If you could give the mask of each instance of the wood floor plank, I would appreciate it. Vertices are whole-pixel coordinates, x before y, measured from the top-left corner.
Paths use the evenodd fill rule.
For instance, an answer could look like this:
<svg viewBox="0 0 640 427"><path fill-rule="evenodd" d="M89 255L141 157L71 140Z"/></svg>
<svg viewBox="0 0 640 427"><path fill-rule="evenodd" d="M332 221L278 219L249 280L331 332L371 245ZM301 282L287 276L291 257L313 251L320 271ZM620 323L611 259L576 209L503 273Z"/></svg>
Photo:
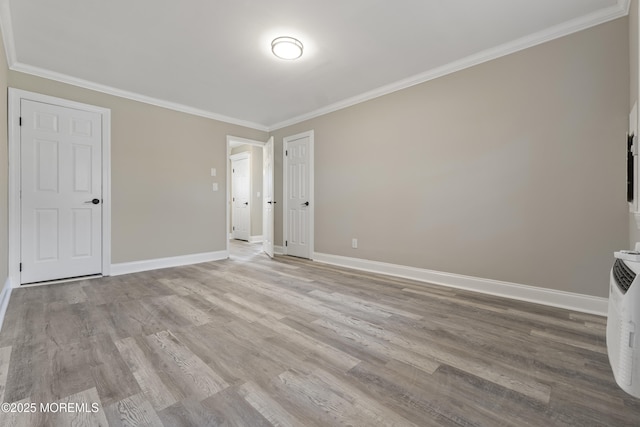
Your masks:
<svg viewBox="0 0 640 427"><path fill-rule="evenodd" d="M90 344L85 341L48 347L48 356L51 362L51 368L53 373L52 390L52 397L57 400L73 394L79 393L95 386L94 380L92 374L93 361L91 357Z"/></svg>
<svg viewBox="0 0 640 427"><path fill-rule="evenodd" d="M267 258L257 245L232 241L229 260L75 282L14 289L0 333L0 396L8 403L99 403L99 412L14 414L0 412L0 425L51 426L65 425L260 426L398 425L443 426L636 426L640 417L640 400L625 393L616 385L606 352L606 318L425 283L286 257Z"/></svg>
<svg viewBox="0 0 640 427"><path fill-rule="evenodd" d="M113 403L105 408L105 414L110 427L163 427L162 422L149 402L145 399L143 395L137 394Z"/></svg>
<svg viewBox="0 0 640 427"><path fill-rule="evenodd" d="M381 354L389 358L395 359L407 363L423 370L427 373L434 373L441 363L429 357L421 356L410 349L400 347L391 342L382 340L377 340L372 336L344 326L326 319L316 319L313 323L331 331L336 334L351 340L365 347L371 352Z"/></svg>
<svg viewBox="0 0 640 427"><path fill-rule="evenodd" d="M304 424L288 412L274 399L266 392L253 382L249 381L238 388L238 393L274 427L296 427Z"/></svg>
<svg viewBox="0 0 640 427"><path fill-rule="evenodd" d="M7 382L7 377L9 369L11 353L12 346L10 346L0 348L0 402L4 402L5 391Z"/></svg>
<svg viewBox="0 0 640 427"><path fill-rule="evenodd" d="M49 356L47 344L19 344L12 347L11 359L4 396L5 402L11 402L20 401L26 399L37 402L48 402L55 401L52 390L53 386L53 374Z"/></svg>
<svg viewBox="0 0 640 427"><path fill-rule="evenodd" d="M295 344L301 347L306 348L320 355L345 371L360 363L360 360L340 350L325 344L313 338L301 333L294 329L278 321L267 318L259 319L259 323L276 332L282 335Z"/></svg>
<svg viewBox="0 0 640 427"><path fill-rule="evenodd" d="M194 399L190 398L181 401L159 412L158 414L164 426L179 427L191 427L195 426L202 427L217 427L225 425L225 419L219 414L209 410L203 406L201 402Z"/></svg>
<svg viewBox="0 0 640 427"><path fill-rule="evenodd" d="M140 393L141 389L128 367L114 343L112 339L109 335L103 334L89 340L90 346L90 369L95 385L97 391L101 401L105 406L134 394Z"/></svg>
<svg viewBox="0 0 640 427"><path fill-rule="evenodd" d="M37 410L31 412L32 405L37 403L28 398L17 401L11 403L15 403L14 410L10 408L6 411L0 411L0 425L4 427L25 427L44 426L51 425L46 414ZM31 408L27 411L17 411L17 408L23 407Z"/></svg>
<svg viewBox="0 0 640 427"><path fill-rule="evenodd" d="M161 355L169 366L182 373L180 378L189 391L187 395L196 397L200 400L204 399L228 387L228 383L193 353L189 348L185 346L169 331L162 331L147 337L147 342L156 349L157 353Z"/></svg>
<svg viewBox="0 0 640 427"><path fill-rule="evenodd" d="M389 363L382 365L363 362L352 369L348 373L354 380L355 385L386 405L405 418L419 425L432 426L453 426L494 425L473 422L478 420L469 421L455 409L443 404L439 392L445 385L435 382L433 376L415 367L391 360Z"/></svg>
<svg viewBox="0 0 640 427"><path fill-rule="evenodd" d="M156 410L161 410L176 403L177 399L165 385L152 364L137 344L134 338L130 337L115 342L115 344L131 371L142 391L144 398L149 401Z"/></svg>
<svg viewBox="0 0 640 427"><path fill-rule="evenodd" d="M96 389L92 388L87 390L71 395L57 402L58 406L53 405L52 408L48 414L50 419L50 425L59 426L75 426L98 427L105 427L109 426Z"/></svg>
<svg viewBox="0 0 640 427"><path fill-rule="evenodd" d="M245 307L264 316L270 316L278 320L280 320L285 317L285 315L266 308L260 304L254 303L231 293L227 293L223 296L237 304Z"/></svg>
<svg viewBox="0 0 640 427"><path fill-rule="evenodd" d="M323 420L328 425L364 425L399 426L416 426L414 424L380 405L380 404L360 393L355 392L349 388L345 388L342 383L324 371L315 371L310 374L301 374L287 370L278 377L282 383L282 387L289 390L289 398L295 401L311 414Z"/></svg>
<svg viewBox="0 0 640 427"><path fill-rule="evenodd" d="M395 314L396 315L404 316L412 319L419 320L423 318L423 316L390 306L386 304L382 304L365 299L357 298L336 292L328 293L318 290L314 290L308 293L333 304L344 304L354 309L368 312L372 312L383 317L389 317Z"/></svg>
<svg viewBox="0 0 640 427"><path fill-rule="evenodd" d="M265 417L238 394L235 387L230 387L206 399L201 402L204 407L211 412L220 414L224 421L224 425L233 426L271 427L272 425Z"/></svg>
<svg viewBox="0 0 640 427"><path fill-rule="evenodd" d="M208 313L198 308L194 305L190 303L188 299L182 297L177 295L172 295L163 299L163 305L170 311L186 319L192 324L198 326L211 322L214 319Z"/></svg>

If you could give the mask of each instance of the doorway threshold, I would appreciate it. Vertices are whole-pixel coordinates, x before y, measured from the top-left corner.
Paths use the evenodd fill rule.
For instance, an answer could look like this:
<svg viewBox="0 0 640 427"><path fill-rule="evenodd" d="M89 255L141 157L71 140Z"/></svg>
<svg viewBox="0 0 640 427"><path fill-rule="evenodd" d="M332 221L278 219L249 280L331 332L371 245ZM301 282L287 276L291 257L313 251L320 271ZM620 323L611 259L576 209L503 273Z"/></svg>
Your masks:
<svg viewBox="0 0 640 427"><path fill-rule="evenodd" d="M29 283L21 284L20 287L22 288L38 286L73 282L93 279L105 277L101 274L96 274L94 275L79 276L75 277L58 279L54 280Z"/></svg>

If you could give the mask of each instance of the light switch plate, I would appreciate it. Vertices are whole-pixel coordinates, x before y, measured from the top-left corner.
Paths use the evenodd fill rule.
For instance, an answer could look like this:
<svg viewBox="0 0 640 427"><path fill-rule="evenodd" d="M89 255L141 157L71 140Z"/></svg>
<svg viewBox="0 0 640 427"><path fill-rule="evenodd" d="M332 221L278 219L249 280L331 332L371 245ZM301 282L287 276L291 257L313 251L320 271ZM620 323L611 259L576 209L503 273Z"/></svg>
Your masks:
<svg viewBox="0 0 640 427"><path fill-rule="evenodd" d="M211 176L214 177L215 177L217 173L216 168L211 168Z"/></svg>
<svg viewBox="0 0 640 427"><path fill-rule="evenodd" d="M212 191L218 191L218 183L213 183L212 186Z"/></svg>

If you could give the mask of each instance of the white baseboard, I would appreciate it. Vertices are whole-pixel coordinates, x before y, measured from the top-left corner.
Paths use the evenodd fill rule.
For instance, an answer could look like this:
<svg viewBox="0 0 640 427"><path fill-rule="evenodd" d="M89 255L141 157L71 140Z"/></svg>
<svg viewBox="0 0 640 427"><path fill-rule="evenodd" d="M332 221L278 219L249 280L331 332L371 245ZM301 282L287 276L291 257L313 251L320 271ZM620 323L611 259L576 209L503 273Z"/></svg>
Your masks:
<svg viewBox="0 0 640 427"><path fill-rule="evenodd" d="M274 245L274 254L278 255L282 255L284 254L284 250L282 246L278 246Z"/></svg>
<svg viewBox="0 0 640 427"><path fill-rule="evenodd" d="M10 278L7 278L3 288L0 292L0 330L1 330L4 319L7 309L11 293L13 286Z"/></svg>
<svg viewBox="0 0 640 427"><path fill-rule="evenodd" d="M155 259L122 263L111 264L111 275L114 276L151 270L174 267L199 263L222 260L228 258L228 253L225 249L224 251L211 252Z"/></svg>
<svg viewBox="0 0 640 427"><path fill-rule="evenodd" d="M249 239L249 243L259 243L263 241L263 236L261 235L258 235L254 236L250 236Z"/></svg>
<svg viewBox="0 0 640 427"><path fill-rule="evenodd" d="M587 313L606 316L608 308L608 299L604 298L525 285L507 282L461 275L393 264L355 258L319 253L315 252L313 261L365 271L405 278L428 283L483 293L577 311Z"/></svg>

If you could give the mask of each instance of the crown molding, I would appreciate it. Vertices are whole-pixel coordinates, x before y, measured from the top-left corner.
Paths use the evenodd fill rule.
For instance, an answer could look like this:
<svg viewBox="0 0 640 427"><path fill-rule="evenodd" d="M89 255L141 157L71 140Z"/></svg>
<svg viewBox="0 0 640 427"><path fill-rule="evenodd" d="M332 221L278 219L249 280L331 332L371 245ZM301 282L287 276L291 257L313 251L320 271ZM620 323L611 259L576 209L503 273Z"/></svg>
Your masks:
<svg viewBox="0 0 640 427"><path fill-rule="evenodd" d="M370 100L456 72L507 55L628 15L631 0L618 0L616 5L563 23L544 30L480 52L442 66L346 99L307 113L270 125L266 125L226 116L212 112L108 86L20 63L17 58L12 26L9 0L0 0L0 29L4 42L8 65L11 70L49 79L95 91L194 115L212 119L261 131L270 132L327 114Z"/></svg>
<svg viewBox="0 0 640 427"><path fill-rule="evenodd" d="M310 112L269 126L270 132L308 120L327 114L367 101L404 89L459 71L550 41L605 23L624 16L628 15L630 0L618 0L618 3L614 6L597 11L512 41L477 53L447 64L410 77L346 99Z"/></svg>
<svg viewBox="0 0 640 427"><path fill-rule="evenodd" d="M618 7L621 9L625 11L625 15L627 15L629 13L631 0L618 0Z"/></svg>
<svg viewBox="0 0 640 427"><path fill-rule="evenodd" d="M181 104L159 99L97 83L44 69L16 62L10 68L11 70L40 77L107 94L181 112L197 116L213 119L219 121L263 131L267 132L269 128L260 124L226 116Z"/></svg>
<svg viewBox="0 0 640 427"><path fill-rule="evenodd" d="M9 0L0 0L0 31L3 38L8 67L11 67L17 61L16 58L15 41L14 41Z"/></svg>

